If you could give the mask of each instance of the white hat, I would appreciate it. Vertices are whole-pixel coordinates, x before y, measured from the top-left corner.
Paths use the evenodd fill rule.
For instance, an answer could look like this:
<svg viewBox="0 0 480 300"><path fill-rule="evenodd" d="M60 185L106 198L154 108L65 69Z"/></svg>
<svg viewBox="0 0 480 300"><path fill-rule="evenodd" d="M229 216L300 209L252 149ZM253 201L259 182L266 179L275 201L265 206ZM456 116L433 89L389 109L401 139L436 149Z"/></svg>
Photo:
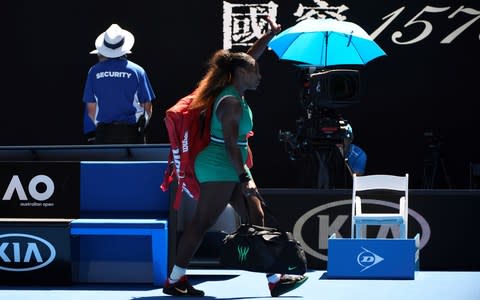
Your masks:
<svg viewBox="0 0 480 300"><path fill-rule="evenodd" d="M96 49L90 52L90 54L100 54L108 58L113 58L120 57L126 54L130 53L135 41L134 37L129 31L122 29L118 24L112 24L107 30L99 35L95 41L95 45Z"/></svg>

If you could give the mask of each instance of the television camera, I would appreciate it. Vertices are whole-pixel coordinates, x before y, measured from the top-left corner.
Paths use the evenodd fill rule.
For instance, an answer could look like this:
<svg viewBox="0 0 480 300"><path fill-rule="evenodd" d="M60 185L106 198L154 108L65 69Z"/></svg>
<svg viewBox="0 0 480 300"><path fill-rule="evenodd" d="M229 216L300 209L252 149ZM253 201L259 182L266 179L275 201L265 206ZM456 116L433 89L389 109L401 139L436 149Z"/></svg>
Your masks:
<svg viewBox="0 0 480 300"><path fill-rule="evenodd" d="M359 102L360 82L359 70L353 69L341 69L319 70L313 67L302 68L302 84L300 96L300 102L303 113L301 117L296 120L296 128L295 132L280 130L278 137L280 141L284 143L286 152L291 160L311 158L313 153L319 165L319 176L328 179L329 175L325 169L330 169L329 173L333 172L332 166L328 167L330 161L335 157L340 158L344 162L343 153L345 140L352 139L351 128L347 120L345 120L337 110ZM318 187L333 187L331 182L321 182L320 177Z"/></svg>

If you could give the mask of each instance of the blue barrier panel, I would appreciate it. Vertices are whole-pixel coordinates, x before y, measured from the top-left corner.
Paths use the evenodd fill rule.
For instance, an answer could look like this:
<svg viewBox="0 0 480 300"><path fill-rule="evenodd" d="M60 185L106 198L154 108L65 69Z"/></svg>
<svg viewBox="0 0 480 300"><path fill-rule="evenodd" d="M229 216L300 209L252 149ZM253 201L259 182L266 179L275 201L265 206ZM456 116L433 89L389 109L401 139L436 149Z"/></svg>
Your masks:
<svg viewBox="0 0 480 300"><path fill-rule="evenodd" d="M167 165L167 161L128 161L124 162L102 161L81 162L80 183L80 218L71 222L71 234L73 238L73 281L78 282L130 282L141 283L152 282L156 285L163 285L167 275L168 263L168 233L169 193L163 192L160 188Z"/></svg>
<svg viewBox="0 0 480 300"><path fill-rule="evenodd" d="M169 193L163 192L160 188L163 178L164 171L167 165L167 161L153 161L145 162L139 161L117 162L95 162L81 162L80 173L80 217L85 218L95 217L102 218L123 217L136 219L141 218L156 218L168 216L169 206Z"/></svg>
<svg viewBox="0 0 480 300"><path fill-rule="evenodd" d="M414 279L416 264L416 239L351 239L335 238L334 234L328 241L328 253L327 274L328 278L348 278L381 279Z"/></svg>
<svg viewBox="0 0 480 300"><path fill-rule="evenodd" d="M138 220L128 219L79 219L71 222L71 232L72 236L78 235L103 236L145 236L150 237L152 272L154 285L162 286L167 277L168 261L168 222L165 220L156 220L142 219ZM132 244L124 243L121 248L107 250L107 256L109 257L123 253L122 261L132 261L128 254L137 253L140 243L136 243ZM91 260L93 256L97 256L99 251L105 250L96 248L90 249L94 252L87 256L84 252L84 260ZM115 267L111 265L117 272L125 272L122 268L122 263L118 263ZM105 243L105 237L101 238Z"/></svg>

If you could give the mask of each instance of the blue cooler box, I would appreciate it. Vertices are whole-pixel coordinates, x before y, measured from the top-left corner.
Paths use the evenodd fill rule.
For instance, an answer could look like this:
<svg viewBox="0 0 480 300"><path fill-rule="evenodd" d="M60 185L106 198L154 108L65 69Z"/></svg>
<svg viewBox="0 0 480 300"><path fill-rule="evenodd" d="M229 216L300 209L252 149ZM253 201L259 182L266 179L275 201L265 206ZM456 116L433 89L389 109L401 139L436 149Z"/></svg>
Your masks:
<svg viewBox="0 0 480 300"><path fill-rule="evenodd" d="M419 234L413 239L357 239L337 238L333 234L328 241L328 253L327 274L328 278L370 279L414 279L415 271L418 270L418 265L419 253L418 255Z"/></svg>

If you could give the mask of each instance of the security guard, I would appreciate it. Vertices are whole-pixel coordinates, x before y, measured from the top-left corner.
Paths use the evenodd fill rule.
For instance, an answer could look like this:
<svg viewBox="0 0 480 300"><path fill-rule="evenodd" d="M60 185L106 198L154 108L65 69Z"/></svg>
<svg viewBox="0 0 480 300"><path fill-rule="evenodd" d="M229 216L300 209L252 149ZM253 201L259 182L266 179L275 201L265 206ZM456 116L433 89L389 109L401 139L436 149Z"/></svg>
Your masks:
<svg viewBox="0 0 480 300"><path fill-rule="evenodd" d="M96 49L89 53L98 55L98 63L91 67L88 73L83 96L83 100L86 104L88 115L96 125L95 144L132 144L145 143L144 129L152 115L152 101L155 97L154 93L145 70L137 64L127 59L126 55L130 53L134 43L134 37L129 31L122 29L118 24L112 24L107 30L99 35L95 42Z"/></svg>

